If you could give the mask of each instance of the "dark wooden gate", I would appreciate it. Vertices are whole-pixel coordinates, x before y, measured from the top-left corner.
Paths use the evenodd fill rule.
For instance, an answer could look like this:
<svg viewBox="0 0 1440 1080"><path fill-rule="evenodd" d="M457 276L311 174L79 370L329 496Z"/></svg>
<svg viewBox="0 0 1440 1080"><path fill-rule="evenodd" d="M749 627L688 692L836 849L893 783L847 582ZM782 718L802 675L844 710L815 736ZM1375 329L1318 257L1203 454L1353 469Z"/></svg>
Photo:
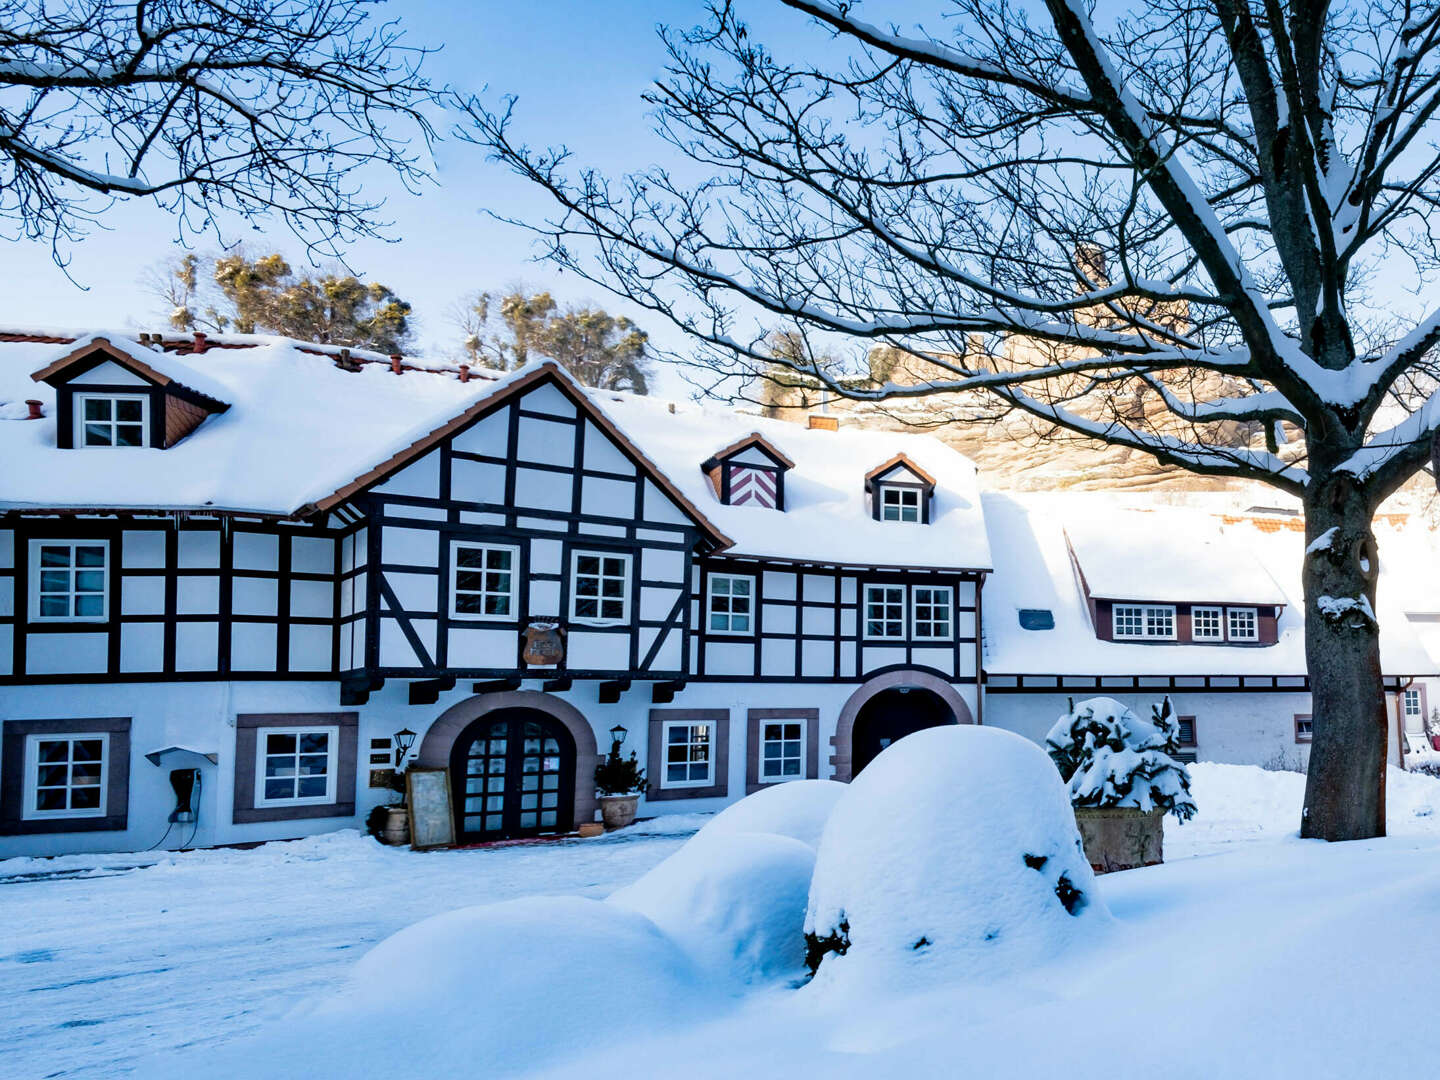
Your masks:
<svg viewBox="0 0 1440 1080"><path fill-rule="evenodd" d="M883 750L894 742L916 731L957 722L949 705L933 692L918 687L907 689L890 689L878 693L861 707L852 729L852 777L857 774Z"/></svg>
<svg viewBox="0 0 1440 1080"><path fill-rule="evenodd" d="M574 740L564 725L546 713L530 709L503 709L488 714L464 730L452 750L451 767L459 842L464 843L566 832L573 828L575 751Z"/></svg>

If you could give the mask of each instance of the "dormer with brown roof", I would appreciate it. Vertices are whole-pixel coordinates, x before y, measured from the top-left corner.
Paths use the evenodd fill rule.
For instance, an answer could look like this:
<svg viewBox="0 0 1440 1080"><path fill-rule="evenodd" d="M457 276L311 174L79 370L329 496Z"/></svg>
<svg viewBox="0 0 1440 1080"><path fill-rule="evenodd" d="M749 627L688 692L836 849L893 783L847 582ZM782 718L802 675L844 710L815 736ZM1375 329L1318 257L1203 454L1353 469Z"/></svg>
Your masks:
<svg viewBox="0 0 1440 1080"><path fill-rule="evenodd" d="M864 475L865 490L870 499L872 516L877 520L910 523L929 524L931 517L931 503L936 483L933 477L901 452Z"/></svg>
<svg viewBox="0 0 1440 1080"><path fill-rule="evenodd" d="M701 464L702 471L707 475L718 499L726 505L747 506L785 510L785 474L795 463L758 432L752 433L717 452Z"/></svg>
<svg viewBox="0 0 1440 1080"><path fill-rule="evenodd" d="M169 448L196 429L209 415L225 412L230 405L216 396L207 379L168 355L126 342L116 343L104 337L94 337L30 376L34 380L56 388L56 441L59 448L104 447L134 447Z"/></svg>

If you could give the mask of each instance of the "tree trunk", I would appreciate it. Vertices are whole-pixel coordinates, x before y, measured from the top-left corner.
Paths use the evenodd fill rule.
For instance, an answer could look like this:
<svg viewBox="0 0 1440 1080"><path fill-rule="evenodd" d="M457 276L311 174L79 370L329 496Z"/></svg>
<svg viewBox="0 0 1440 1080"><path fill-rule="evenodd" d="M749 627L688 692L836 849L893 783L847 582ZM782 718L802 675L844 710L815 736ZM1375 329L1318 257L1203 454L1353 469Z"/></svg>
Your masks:
<svg viewBox="0 0 1440 1080"><path fill-rule="evenodd" d="M1311 689L1313 733L1300 836L1338 842L1385 835L1385 771L1388 745L1387 724L1374 603L1379 568L1369 501L1349 476L1313 477L1305 502L1307 550L1303 571L1307 668Z"/></svg>

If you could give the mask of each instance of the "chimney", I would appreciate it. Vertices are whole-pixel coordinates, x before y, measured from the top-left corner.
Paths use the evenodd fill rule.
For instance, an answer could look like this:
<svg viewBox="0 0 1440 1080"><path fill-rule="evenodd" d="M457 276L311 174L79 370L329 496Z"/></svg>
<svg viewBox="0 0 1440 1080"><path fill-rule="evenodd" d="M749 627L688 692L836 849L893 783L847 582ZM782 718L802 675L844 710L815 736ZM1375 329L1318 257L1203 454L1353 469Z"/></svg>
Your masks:
<svg viewBox="0 0 1440 1080"><path fill-rule="evenodd" d="M140 346L146 348L150 347L151 340L151 335L147 332L141 332L138 339Z"/></svg>
<svg viewBox="0 0 1440 1080"><path fill-rule="evenodd" d="M390 354L390 363L392 372L397 375L402 375L402 355L398 354Z"/></svg>
<svg viewBox="0 0 1440 1080"><path fill-rule="evenodd" d="M208 347L205 333L200 331L195 331L194 333L192 353L200 354L205 352Z"/></svg>
<svg viewBox="0 0 1440 1080"><path fill-rule="evenodd" d="M459 381L466 384L470 379L470 369L469 365L463 363L459 365Z"/></svg>
<svg viewBox="0 0 1440 1080"><path fill-rule="evenodd" d="M44 415L43 410L43 404L40 400L32 399L27 399L25 402L28 408L28 414L27 419L32 420L43 419Z"/></svg>
<svg viewBox="0 0 1440 1080"><path fill-rule="evenodd" d="M808 416L808 429L813 430L838 431L838 417L827 415L812 415Z"/></svg>

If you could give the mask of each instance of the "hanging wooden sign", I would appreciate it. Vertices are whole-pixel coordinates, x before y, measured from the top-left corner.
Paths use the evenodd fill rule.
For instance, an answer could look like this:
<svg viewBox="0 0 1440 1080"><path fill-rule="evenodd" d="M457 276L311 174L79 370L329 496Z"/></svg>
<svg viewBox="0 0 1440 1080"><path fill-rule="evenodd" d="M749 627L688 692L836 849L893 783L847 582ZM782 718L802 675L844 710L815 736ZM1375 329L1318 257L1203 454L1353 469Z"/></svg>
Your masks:
<svg viewBox="0 0 1440 1080"><path fill-rule="evenodd" d="M564 662L564 632L556 622L533 622L527 626L524 633L525 643L522 658L528 666L557 666Z"/></svg>

